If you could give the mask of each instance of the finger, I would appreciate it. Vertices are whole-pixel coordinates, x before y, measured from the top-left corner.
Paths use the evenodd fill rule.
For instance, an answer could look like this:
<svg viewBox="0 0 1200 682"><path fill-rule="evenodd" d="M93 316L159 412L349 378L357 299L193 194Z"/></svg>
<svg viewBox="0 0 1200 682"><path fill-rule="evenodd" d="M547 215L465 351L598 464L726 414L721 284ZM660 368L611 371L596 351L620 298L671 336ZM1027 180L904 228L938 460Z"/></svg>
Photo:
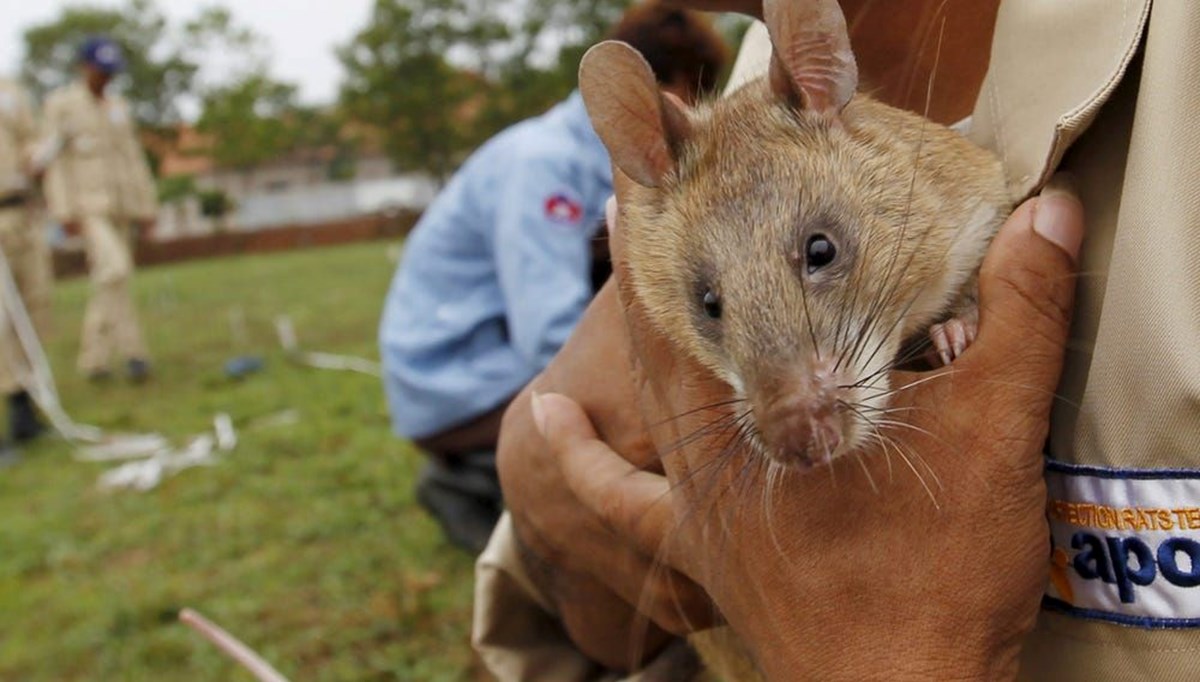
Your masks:
<svg viewBox="0 0 1200 682"><path fill-rule="evenodd" d="M1000 230L988 252L980 273L980 319L977 339L972 352L974 362L981 363L983 371L1013 388L1041 390L1048 402L1060 375L1065 345L1068 336L1076 279L1076 262L1084 231L1082 206L1062 178L1036 198L1022 204Z"/></svg>
<svg viewBox="0 0 1200 682"><path fill-rule="evenodd" d="M605 219L610 236L615 235L617 231L618 217L616 200L615 196L610 196L605 204Z"/></svg>
<svg viewBox="0 0 1200 682"><path fill-rule="evenodd" d="M540 395L535 393L532 402L535 422L551 448L573 493L619 537L631 543L647 557L658 557L673 528L673 516L669 502L670 488L667 478L639 470L599 440L593 427L580 406L566 396L550 393Z"/></svg>

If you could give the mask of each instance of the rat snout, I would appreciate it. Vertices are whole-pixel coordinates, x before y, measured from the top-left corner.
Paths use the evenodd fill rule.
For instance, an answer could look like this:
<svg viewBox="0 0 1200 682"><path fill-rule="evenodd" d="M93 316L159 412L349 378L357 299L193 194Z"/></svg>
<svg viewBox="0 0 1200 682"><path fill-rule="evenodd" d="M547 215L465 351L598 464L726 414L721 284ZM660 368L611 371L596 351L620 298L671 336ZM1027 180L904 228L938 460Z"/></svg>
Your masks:
<svg viewBox="0 0 1200 682"><path fill-rule="evenodd" d="M803 468L830 463L844 440L842 416L839 406L839 388L831 373L817 369L791 381L777 385L777 390L769 392L754 411L759 431L767 454L780 463Z"/></svg>
<svg viewBox="0 0 1200 682"><path fill-rule="evenodd" d="M798 399L776 402L763 416L759 423L761 434L769 456L784 464L806 468L830 462L841 443L840 419L834 412L822 406L816 410L806 401Z"/></svg>

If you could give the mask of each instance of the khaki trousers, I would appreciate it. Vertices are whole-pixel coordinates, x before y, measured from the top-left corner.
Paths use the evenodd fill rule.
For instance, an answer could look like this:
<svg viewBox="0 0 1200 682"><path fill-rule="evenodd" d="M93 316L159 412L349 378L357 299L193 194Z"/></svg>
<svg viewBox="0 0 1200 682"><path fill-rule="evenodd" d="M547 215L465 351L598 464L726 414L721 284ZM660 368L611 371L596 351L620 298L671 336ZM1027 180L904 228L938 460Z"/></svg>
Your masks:
<svg viewBox="0 0 1200 682"><path fill-rule="evenodd" d="M32 209L19 207L0 210L0 246L8 263L19 294L39 336L44 337L50 330L53 278L50 251L45 236L37 226L37 218ZM0 392L11 394L20 390L20 382L30 372L28 359L22 350L8 315L0 313Z"/></svg>
<svg viewBox="0 0 1200 682"><path fill-rule="evenodd" d="M82 220L92 291L84 318L78 366L83 373L93 373L107 370L114 355L127 359L146 359L147 353L130 287L133 270L133 259L130 251L128 229L104 216L88 216Z"/></svg>

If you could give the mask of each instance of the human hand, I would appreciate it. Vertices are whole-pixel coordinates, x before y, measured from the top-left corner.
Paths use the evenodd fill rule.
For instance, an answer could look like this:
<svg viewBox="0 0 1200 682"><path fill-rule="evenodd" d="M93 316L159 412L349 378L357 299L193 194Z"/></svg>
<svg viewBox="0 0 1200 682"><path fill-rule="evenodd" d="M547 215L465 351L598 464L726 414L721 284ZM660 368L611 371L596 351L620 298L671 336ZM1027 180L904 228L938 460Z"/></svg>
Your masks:
<svg viewBox="0 0 1200 682"><path fill-rule="evenodd" d="M980 274L981 312L978 340L951 367L923 375L896 373L892 385L905 386L892 401L898 425L887 434L903 446L837 460L827 469L784 475L768 492L764 466L753 452L722 453L723 438L701 437L665 457L666 478L641 471L613 453L575 403L560 395L541 395L539 426L551 444L571 490L623 540L648 555L661 550L667 564L704 587L770 679L1000 679L1013 677L1022 639L1032 626L1048 570L1048 539L1041 457L1068 329L1074 286L1074 261L1083 233L1081 205L1069 195L1057 190L1021 205L996 237ZM719 384L713 378L682 382L681 377L702 377L704 371L673 355L666 341L645 330L636 302L626 297L630 326L646 377L648 419L678 414L673 434L655 434L660 447L700 428L713 416L686 412L711 402ZM620 261L620 229L613 245ZM676 363L660 373L663 359Z"/></svg>
<svg viewBox="0 0 1200 682"><path fill-rule="evenodd" d="M669 639L667 632L678 634L709 625L714 615L709 597L689 580L669 569L655 568L655 557L616 537L595 512L575 498L544 439L536 432L530 400L533 390L558 392L573 396L584 405L606 439L640 466L654 462L654 450L644 431L630 367L630 351L620 304L611 281L594 300L573 335L543 374L515 400L505 414L498 449L498 467L506 503L523 550L527 569L555 603L568 633L585 654L612 669L624 669L631 664L631 652L638 648L651 655ZM651 624L641 642L631 645L631 636L649 618ZM640 606L646 615L635 612Z"/></svg>

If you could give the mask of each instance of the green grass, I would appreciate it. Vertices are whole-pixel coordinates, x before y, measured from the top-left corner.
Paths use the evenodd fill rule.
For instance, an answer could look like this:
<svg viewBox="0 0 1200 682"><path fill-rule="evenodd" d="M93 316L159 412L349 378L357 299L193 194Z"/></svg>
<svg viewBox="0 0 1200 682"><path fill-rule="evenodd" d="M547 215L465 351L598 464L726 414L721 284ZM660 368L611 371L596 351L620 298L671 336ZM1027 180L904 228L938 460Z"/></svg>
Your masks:
<svg viewBox="0 0 1200 682"><path fill-rule="evenodd" d="M26 449L20 465L0 472L0 680L226 680L251 679L175 618L181 607L195 607L248 643L293 680L453 680L482 678L469 646L472 561L444 543L435 525L415 506L410 488L421 459L410 446L392 437L381 387L372 376L295 367L280 352L271 320L280 313L290 314L305 348L374 357L377 319L392 270L387 244L375 243L284 254L206 261L139 271L137 295L157 374L147 386L87 384L73 370L87 282L63 282L56 291L56 329L48 347L66 407L77 420L115 431L158 431L178 441L209 428L215 412L226 411L239 428L240 444L217 466L186 470L149 492L101 492L95 482L108 465L74 461L70 445L53 437ZM264 370L237 383L223 376L224 361L242 352L264 355ZM295 409L301 419L291 426L262 426L261 417Z"/></svg>

